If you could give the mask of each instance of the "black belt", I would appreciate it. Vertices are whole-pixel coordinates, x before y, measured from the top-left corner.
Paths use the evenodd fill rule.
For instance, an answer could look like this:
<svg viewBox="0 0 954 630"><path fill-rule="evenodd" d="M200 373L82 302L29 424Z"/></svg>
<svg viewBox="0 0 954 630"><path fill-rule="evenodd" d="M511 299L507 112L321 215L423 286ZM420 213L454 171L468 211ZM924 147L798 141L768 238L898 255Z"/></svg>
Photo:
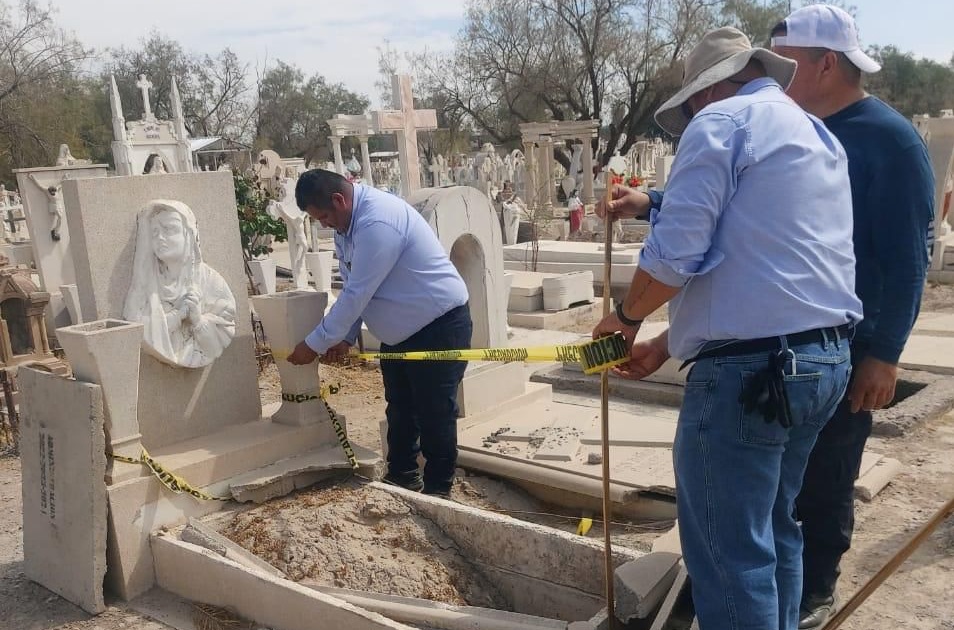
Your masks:
<svg viewBox="0 0 954 630"><path fill-rule="evenodd" d="M731 356L739 356L766 353L782 349L781 337L784 337L789 348L805 345L811 343L850 338L853 327L847 323L841 326L815 329L787 335L747 340L729 341L724 345L705 350L686 362L683 366L704 359Z"/></svg>
<svg viewBox="0 0 954 630"><path fill-rule="evenodd" d="M753 375L744 385L738 401L747 413L757 412L768 422L778 422L784 429L792 426L793 420L785 382L785 365L790 358L794 359L794 355L789 352L794 348L811 343L850 338L852 327L848 324L837 327L816 329L788 335L750 340L733 341L721 346L708 349L686 362L682 367L699 360L717 357L767 354L767 366Z"/></svg>

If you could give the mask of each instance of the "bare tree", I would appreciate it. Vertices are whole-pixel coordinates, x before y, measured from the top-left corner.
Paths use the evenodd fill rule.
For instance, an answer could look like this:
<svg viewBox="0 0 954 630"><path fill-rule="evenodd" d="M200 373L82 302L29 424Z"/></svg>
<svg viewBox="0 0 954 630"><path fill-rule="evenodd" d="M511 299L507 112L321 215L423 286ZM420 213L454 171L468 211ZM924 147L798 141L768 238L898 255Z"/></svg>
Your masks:
<svg viewBox="0 0 954 630"><path fill-rule="evenodd" d="M52 158L55 143L63 142L51 133L50 125L42 123L37 115L49 109L49 99L68 94L67 90L76 87L73 78L78 66L90 58L91 52L56 25L53 10L39 5L35 0L23 0L14 8L0 0L0 154L7 154L0 165L5 170L13 167L31 165ZM50 117L53 122L62 126L66 121L56 121L56 117ZM81 89L77 87L75 96L81 96Z"/></svg>
<svg viewBox="0 0 954 630"><path fill-rule="evenodd" d="M707 29L715 24L717 0L471 0L464 25L452 54L421 56L417 61L419 80L429 94L443 94L447 108L464 117L495 143L514 145L520 138L519 123L532 121L598 119L607 123L608 150L600 158L604 165L615 150L626 152L640 135L652 129L652 113L682 80L679 60ZM556 158L568 166L568 155L558 150Z"/></svg>

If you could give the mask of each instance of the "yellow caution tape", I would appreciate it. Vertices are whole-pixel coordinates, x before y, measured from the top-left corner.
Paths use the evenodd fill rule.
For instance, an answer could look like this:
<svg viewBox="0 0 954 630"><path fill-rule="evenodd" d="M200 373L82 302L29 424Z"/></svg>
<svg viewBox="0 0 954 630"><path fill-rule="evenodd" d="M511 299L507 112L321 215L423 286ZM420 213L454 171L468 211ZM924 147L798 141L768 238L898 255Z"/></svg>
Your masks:
<svg viewBox="0 0 954 630"><path fill-rule="evenodd" d="M112 459L133 464L141 464L148 467L151 471L164 486L175 494L185 493L204 501L214 500L219 501L229 501L232 497L217 497L198 490L181 477L167 470L157 461L150 456L144 447L138 459L112 454Z"/></svg>
<svg viewBox="0 0 954 630"><path fill-rule="evenodd" d="M583 517L580 521L576 533L577 535L584 536L589 532L592 526L593 522L592 518Z"/></svg>
<svg viewBox="0 0 954 630"><path fill-rule="evenodd" d="M551 362L578 363L582 365L584 373L591 374L604 371L629 361L630 353L622 334L617 334L577 344L528 347L446 350L381 353L354 353L351 357L366 360L464 361L529 362ZM273 358L287 360L290 352L272 350Z"/></svg>
<svg viewBox="0 0 954 630"><path fill-rule="evenodd" d="M329 385L322 388L320 392L319 397L323 403L331 419L333 427L339 442L353 470L357 470L359 466L356 456L341 422L337 414L327 401L327 395L337 393L340 389L340 385Z"/></svg>

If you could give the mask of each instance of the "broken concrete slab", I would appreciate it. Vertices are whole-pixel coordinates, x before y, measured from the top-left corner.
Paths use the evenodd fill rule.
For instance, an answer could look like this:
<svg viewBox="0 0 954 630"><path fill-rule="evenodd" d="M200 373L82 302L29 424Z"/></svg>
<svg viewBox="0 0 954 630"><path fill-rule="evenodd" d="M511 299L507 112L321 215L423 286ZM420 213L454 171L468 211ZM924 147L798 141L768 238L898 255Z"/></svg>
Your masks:
<svg viewBox="0 0 954 630"><path fill-rule="evenodd" d="M223 536L213 529L205 525L198 519L190 518L188 524L182 531L180 535L181 540L210 550L237 563L263 571L279 577L285 577L282 571Z"/></svg>
<svg viewBox="0 0 954 630"><path fill-rule="evenodd" d="M677 521L670 530L653 541L651 549L652 552L667 552L671 553L682 554L678 523Z"/></svg>
<svg viewBox="0 0 954 630"><path fill-rule="evenodd" d="M688 571L683 563L679 561L677 574L656 615L650 630L665 630L666 627L678 600L688 585Z"/></svg>
<svg viewBox="0 0 954 630"><path fill-rule="evenodd" d="M540 308L535 309L531 312L516 312L512 309L508 314L508 323L512 326L535 329L559 330L585 322L602 313L602 298L593 298L590 302L570 307L564 310L556 311L545 311Z"/></svg>
<svg viewBox="0 0 954 630"><path fill-rule="evenodd" d="M235 501L261 503L273 498L286 495L297 489L301 489L334 475L343 470L351 471L351 465L339 444L329 444L310 452L281 460L233 478L229 482L229 489ZM370 475L374 466L382 460L375 452L357 445L352 445L359 466L364 469L362 474Z"/></svg>
<svg viewBox="0 0 954 630"><path fill-rule="evenodd" d="M881 457L871 469L857 479L855 483L855 496L866 502L868 502L889 484L888 483L899 473L902 467L901 463L896 459L885 457Z"/></svg>
<svg viewBox="0 0 954 630"><path fill-rule="evenodd" d="M163 589L190 600L230 609L245 618L266 626L288 630L314 630L318 621L323 627L355 630L414 630L409 626L389 619L379 614L367 611L341 600L260 570L246 567L206 549L176 539L169 535L157 534L152 539L152 547L155 560L156 581Z"/></svg>
<svg viewBox="0 0 954 630"><path fill-rule="evenodd" d="M921 371L900 370L896 391L896 403L889 407L875 412L873 420L872 434L891 437L903 435L912 428L942 416L954 408L954 379L944 376Z"/></svg>
<svg viewBox="0 0 954 630"><path fill-rule="evenodd" d="M455 606L431 600L374 593L320 585L304 579L301 584L364 609L381 614L396 621L422 626L435 630L567 630L567 622L517 613L470 606Z"/></svg>
<svg viewBox="0 0 954 630"><path fill-rule="evenodd" d="M481 569L511 601L513 608L527 614L572 621L588 618L602 606L603 580L603 545L599 542L550 528L379 483L372 485L397 495L420 514L431 520L458 544L469 560ZM616 566L638 558L643 554L616 545L613 559Z"/></svg>
<svg viewBox="0 0 954 630"><path fill-rule="evenodd" d="M72 380L23 366L18 376L21 397L20 449L22 466L24 574L29 578L92 614L104 611L103 580L106 573L107 515L105 436L104 430L105 416L102 389L97 385Z"/></svg>
<svg viewBox="0 0 954 630"><path fill-rule="evenodd" d="M616 617L625 624L634 619L646 619L657 609L669 591L679 570L681 555L667 552L654 552L620 566L614 571L614 588L616 600Z"/></svg>

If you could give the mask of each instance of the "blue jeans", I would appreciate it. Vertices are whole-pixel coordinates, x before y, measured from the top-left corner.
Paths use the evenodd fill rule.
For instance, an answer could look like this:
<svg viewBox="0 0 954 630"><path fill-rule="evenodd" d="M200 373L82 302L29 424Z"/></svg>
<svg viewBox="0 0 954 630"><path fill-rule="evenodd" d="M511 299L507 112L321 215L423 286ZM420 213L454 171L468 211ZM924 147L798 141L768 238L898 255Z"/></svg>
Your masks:
<svg viewBox="0 0 954 630"><path fill-rule="evenodd" d="M386 402L388 457L388 474L404 479L418 471L417 455L422 452L426 461L423 478L425 493L450 492L456 465L457 453L457 431L456 424L458 413L457 394L466 366L465 361L420 361L382 360L381 366ZM381 344L381 352L464 349L470 347L472 328L469 306L465 304L439 317L404 341L394 345Z"/></svg>
<svg viewBox="0 0 954 630"><path fill-rule="evenodd" d="M710 358L698 361L688 375L674 446L678 519L684 559L691 579L693 600L701 630L796 630L802 586L802 538L792 510L814 442L844 394L850 374L849 342L833 339L794 347L795 362L787 361L785 383L791 409L792 427L784 428L777 421L767 422L759 412L745 412L739 400L744 385L768 364L767 354Z"/></svg>

